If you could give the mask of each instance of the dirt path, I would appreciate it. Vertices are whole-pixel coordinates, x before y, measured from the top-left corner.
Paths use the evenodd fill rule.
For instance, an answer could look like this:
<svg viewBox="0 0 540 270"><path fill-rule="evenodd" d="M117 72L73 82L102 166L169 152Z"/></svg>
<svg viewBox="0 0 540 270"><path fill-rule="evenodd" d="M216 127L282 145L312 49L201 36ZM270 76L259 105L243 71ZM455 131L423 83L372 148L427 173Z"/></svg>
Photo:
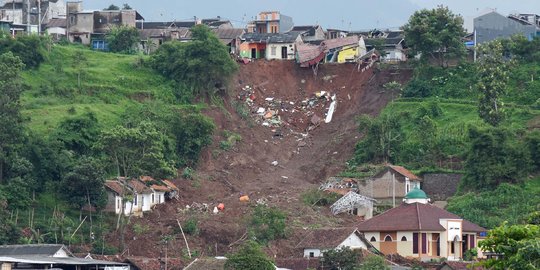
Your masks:
<svg viewBox="0 0 540 270"><path fill-rule="evenodd" d="M359 136L356 118L362 114L377 115L390 99L390 95L382 90L384 82L394 81L405 82L410 76L410 72L370 69L365 72L358 72L355 65L326 65L320 68L316 78L310 69L301 69L292 62L260 61L241 66L239 73L233 82L233 92L221 109L217 105L206 113L216 120L217 131L214 145L205 151L194 180L181 179L175 180L180 189L181 198L179 202L160 206L153 212L137 222L147 224L156 229L155 234L129 242L131 255L159 256L158 242L160 235L170 234L175 228L176 218L183 220L195 216L199 221L199 236L187 236L193 248L211 256L224 254L230 250L230 246L246 232L245 223L251 208L257 201L281 208L289 213L291 221L299 226L315 223L325 225L346 224L355 220L334 218L324 209L316 210L306 206L300 201L300 193L316 187L328 177L337 174L345 168L347 161L353 156L354 148ZM337 95L337 108L330 123L322 123L312 130L308 129L314 114L323 119L331 102L330 98L317 98L313 106L301 106L307 99L313 101L315 94L322 91ZM263 126L264 118L255 112L261 107L269 109L267 98L279 99L279 116L281 124L271 127ZM195 202L208 204L210 212L217 203L225 203L227 209L218 215L207 213L188 213L185 206ZM226 152L220 146L224 129L240 135L243 139ZM288 248L296 242L295 237L278 243L273 255L282 256L290 252ZM246 104L246 91L250 93L250 116L244 119L236 112L239 104ZM250 203L242 203L238 199L241 194L249 195ZM178 245L182 246L182 239L177 239ZM133 238L133 231L127 238ZM143 246L155 246L150 249ZM146 241L148 245L140 245Z"/></svg>

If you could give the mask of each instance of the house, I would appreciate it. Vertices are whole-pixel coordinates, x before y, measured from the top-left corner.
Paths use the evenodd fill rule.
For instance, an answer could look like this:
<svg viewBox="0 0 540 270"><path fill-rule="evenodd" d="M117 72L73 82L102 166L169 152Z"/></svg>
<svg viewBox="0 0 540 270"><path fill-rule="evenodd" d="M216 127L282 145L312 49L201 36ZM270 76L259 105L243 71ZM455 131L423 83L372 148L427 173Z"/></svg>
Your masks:
<svg viewBox="0 0 540 270"><path fill-rule="evenodd" d="M107 203L104 209L104 211L110 212L114 212L115 214L119 214L123 211L125 215L130 215L132 208L131 201L124 200L127 196L133 194L131 190L121 181L115 180L107 180L104 184L105 189L107 196Z"/></svg>
<svg viewBox="0 0 540 270"><path fill-rule="evenodd" d="M362 37L355 36L350 36L350 37L331 39L323 41L320 46L323 47L326 55L325 58L325 62L330 63L335 62L339 63L352 62L356 62L357 58L367 53L366 47Z"/></svg>
<svg viewBox="0 0 540 270"><path fill-rule="evenodd" d="M284 33L290 31L294 25L292 17L287 16L282 14L278 11L263 11L252 21L247 24L247 33L257 33L261 34L268 33Z"/></svg>
<svg viewBox="0 0 540 270"><path fill-rule="evenodd" d="M92 11L87 11L83 10L81 1L77 2L67 2L66 8L67 12L67 36L70 41L80 43L87 45L91 44L93 49L102 50L107 50L105 35L111 28L111 27L124 25L131 27L136 27L136 22L144 20L144 18L135 10L114 10Z"/></svg>
<svg viewBox="0 0 540 270"><path fill-rule="evenodd" d="M385 254L398 254L404 257L418 259L423 261L442 258L453 261L460 260L468 249L476 248L480 234L486 232L485 229L454 214L430 204L427 196L424 191L415 187L405 197L402 204L383 213L359 224L358 229L373 246Z"/></svg>
<svg viewBox="0 0 540 270"><path fill-rule="evenodd" d="M327 29L326 34L326 39L330 39L343 38L349 35L349 31L342 30L336 29Z"/></svg>
<svg viewBox="0 0 540 270"><path fill-rule="evenodd" d="M436 270L483 270L484 268L480 266L475 266L473 263L469 262L448 261L446 261L436 268Z"/></svg>
<svg viewBox="0 0 540 270"><path fill-rule="evenodd" d="M152 201L155 200L155 194L153 190L145 185L144 183L136 179L125 180L125 184L131 189L133 193L132 208L130 212L135 215L140 215L144 212L150 211L152 206L153 206Z"/></svg>
<svg viewBox="0 0 540 270"><path fill-rule="evenodd" d="M186 40L191 34L189 28L179 27L172 28L157 28L141 29L139 30L141 41L139 47L140 50L147 54L153 53L155 51L165 42L175 40Z"/></svg>
<svg viewBox="0 0 540 270"><path fill-rule="evenodd" d="M65 18L66 14L66 6L63 0L45 0L37 1L15 0L5 0L0 8L0 21L9 21L17 25L24 25L26 29L28 24L30 27L30 31L35 32L42 31L41 25L47 25L52 18Z"/></svg>
<svg viewBox="0 0 540 270"><path fill-rule="evenodd" d="M296 44L303 42L301 36L302 32L291 31L283 34L277 34L269 36L267 41L266 58L268 60L294 60L296 52Z"/></svg>
<svg viewBox="0 0 540 270"><path fill-rule="evenodd" d="M2 270L21 269L77 269L84 270L99 269L122 270L129 270L129 265L125 263L121 263L98 260L76 258L64 245L48 244L33 244L29 245L6 245L0 246L0 265Z"/></svg>
<svg viewBox="0 0 540 270"><path fill-rule="evenodd" d="M241 41L239 49L240 51L240 57L244 58L259 59L266 58L266 52L267 42L270 36L275 35L266 33L262 34L258 33L244 33L240 39Z"/></svg>
<svg viewBox="0 0 540 270"><path fill-rule="evenodd" d="M61 38L66 36L67 20L64 18L52 18L45 27L46 31L48 35L52 36L53 39L58 40Z"/></svg>
<svg viewBox="0 0 540 270"><path fill-rule="evenodd" d="M331 249L338 249L343 247L347 247L353 250L371 250L376 251L373 247L356 228L350 227L346 227L342 228L328 228L314 229L309 231L298 244L296 247L303 249L304 257L322 257L324 252Z"/></svg>
<svg viewBox="0 0 540 270"><path fill-rule="evenodd" d="M475 44L480 44L501 38L508 38L516 34L520 34L531 40L534 36L539 36L540 28L540 24L537 15L513 15L506 17L494 11L492 11L474 18L474 24Z"/></svg>
<svg viewBox="0 0 540 270"><path fill-rule="evenodd" d="M381 56L381 61L386 62L402 62L407 60L405 49L405 41L403 31L374 31L367 34L365 42L366 42L366 47L368 50L375 49L376 46L380 45L385 52L385 54Z"/></svg>
<svg viewBox="0 0 540 270"><path fill-rule="evenodd" d="M153 191L150 201L150 207L155 206L153 205L164 203L166 199L171 200L169 199L177 198L179 189L169 180L157 180L149 176L142 176L138 179Z"/></svg>
<svg viewBox="0 0 540 270"><path fill-rule="evenodd" d="M295 26L288 32L299 32L301 33L301 37L303 42L311 42L320 41L324 40L326 36L323 28L319 25L308 25L306 26Z"/></svg>
<svg viewBox="0 0 540 270"><path fill-rule="evenodd" d="M323 47L319 45L305 44L297 44L296 58L296 62L302 67L315 67L324 59L326 55Z"/></svg>
<svg viewBox="0 0 540 270"><path fill-rule="evenodd" d="M401 166L387 165L375 175L368 179L358 182L358 190L359 194L372 198L378 201L378 205L390 205L395 207L397 202L401 201L409 191L411 191L414 187L421 188L421 179L408 170Z"/></svg>

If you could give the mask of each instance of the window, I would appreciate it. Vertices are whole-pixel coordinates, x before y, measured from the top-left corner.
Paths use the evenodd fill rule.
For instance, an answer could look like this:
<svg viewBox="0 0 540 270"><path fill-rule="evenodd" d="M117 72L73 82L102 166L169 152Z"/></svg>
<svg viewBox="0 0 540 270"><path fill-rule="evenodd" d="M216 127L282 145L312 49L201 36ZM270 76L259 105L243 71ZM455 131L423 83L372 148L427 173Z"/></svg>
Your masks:
<svg viewBox="0 0 540 270"><path fill-rule="evenodd" d="M373 235L370 240L370 242L376 242L376 239Z"/></svg>
<svg viewBox="0 0 540 270"><path fill-rule="evenodd" d="M413 233L413 254L418 254L418 233Z"/></svg>
<svg viewBox="0 0 540 270"><path fill-rule="evenodd" d="M151 203L154 203L155 199L155 195L153 193L151 196Z"/></svg>
<svg viewBox="0 0 540 270"><path fill-rule="evenodd" d="M401 239L401 241L405 241L406 243L407 239L406 236L403 236Z"/></svg>
<svg viewBox="0 0 540 270"><path fill-rule="evenodd" d="M422 233L422 254L427 254L427 233Z"/></svg>
<svg viewBox="0 0 540 270"><path fill-rule="evenodd" d="M276 47L271 47L271 55L274 56L276 55Z"/></svg>
<svg viewBox="0 0 540 270"><path fill-rule="evenodd" d="M471 250L473 248L475 248L475 235L470 235L470 246Z"/></svg>
<svg viewBox="0 0 540 270"><path fill-rule="evenodd" d="M313 253L315 252L310 252L309 255L309 257L313 258L315 254Z"/></svg>
<svg viewBox="0 0 540 270"><path fill-rule="evenodd" d="M137 206L138 200L138 195L135 195L134 198L134 205Z"/></svg>
<svg viewBox="0 0 540 270"><path fill-rule="evenodd" d="M74 16L70 16L70 24L75 24L75 21L76 17Z"/></svg>
<svg viewBox="0 0 540 270"><path fill-rule="evenodd" d="M392 242L393 240L391 236L390 235L386 235L384 239L385 242Z"/></svg>
<svg viewBox="0 0 540 270"><path fill-rule="evenodd" d="M453 254L455 253L455 243L453 242L451 242L451 248L450 253Z"/></svg>

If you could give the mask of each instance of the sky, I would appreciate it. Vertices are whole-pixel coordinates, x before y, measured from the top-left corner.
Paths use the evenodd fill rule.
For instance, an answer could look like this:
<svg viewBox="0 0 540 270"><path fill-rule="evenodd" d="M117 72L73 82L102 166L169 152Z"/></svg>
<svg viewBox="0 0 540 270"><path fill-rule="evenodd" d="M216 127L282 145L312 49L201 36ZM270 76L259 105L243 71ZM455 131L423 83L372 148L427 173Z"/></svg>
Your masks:
<svg viewBox="0 0 540 270"><path fill-rule="evenodd" d="M517 12L540 14L540 0L400 0L262 0L254 0L250 1L242 0L84 0L84 9L102 9L112 4L120 6L125 2L138 11L148 21L191 20L195 15L199 18L209 18L219 16L230 20L237 27L244 27L246 23L261 11L278 10L283 14L293 17L294 25L309 25L318 24L325 28L336 28L346 30L364 30L376 28L383 29L392 29L401 27L415 11L424 8L433 8L441 4L448 7L455 13L464 16L466 29L472 25L472 18L486 10L493 9L504 15Z"/></svg>

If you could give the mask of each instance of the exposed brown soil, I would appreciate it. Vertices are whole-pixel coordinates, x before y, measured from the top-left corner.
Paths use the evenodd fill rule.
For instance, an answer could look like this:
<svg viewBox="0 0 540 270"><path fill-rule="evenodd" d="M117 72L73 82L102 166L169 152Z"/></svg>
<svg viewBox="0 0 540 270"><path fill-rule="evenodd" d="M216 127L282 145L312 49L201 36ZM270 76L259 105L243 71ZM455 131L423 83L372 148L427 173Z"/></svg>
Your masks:
<svg viewBox="0 0 540 270"><path fill-rule="evenodd" d="M142 218L132 218L131 224L147 224L150 229L148 233L136 235L130 225L126 238L129 255L155 257L164 256L164 245L159 243L162 236L174 234L176 238L169 243L168 257L182 257L185 247L182 235L176 232L178 226L176 220L184 221L191 217L198 218L198 236L186 236L191 249L209 256L223 255L231 251L246 232L246 222L252 207L257 201L281 208L289 214L288 227L290 231L289 238L272 243L267 252L277 257L290 257L299 256L294 248L302 236L303 228L311 226L328 226L351 225L358 220L350 216L333 217L327 208L314 208L301 203L300 193L317 186L327 178L342 171L354 152L354 148L359 136L356 118L361 114L376 115L389 102L390 94L383 91L382 84L391 81L404 82L410 78L410 71L370 69L359 73L355 65L321 65L316 78L311 69L302 69L292 62L266 61L256 61L240 67L240 71L232 83L230 95L226 97L224 107L213 106L205 112L215 120L217 128L214 144L204 152L194 180L178 179L174 181L181 190L179 201L160 205L151 213ZM327 124L323 122L315 128L309 131L313 113L323 119L331 102L324 98L314 98L316 92L326 91L337 96L337 108L331 122ZM277 107L281 124L277 126L262 126L263 118L256 113L257 108ZM243 138L228 150L220 148L224 129L238 134ZM236 111L237 104L244 104L247 96L253 98L252 111L247 119L241 117ZM186 206L195 203L208 203L209 212L187 211ZM212 214L212 209L219 203L225 203L225 210L216 215ZM316 100L314 107L302 106L307 99ZM250 202L239 202L241 194L249 195ZM246 96L246 89L252 89L252 95ZM266 100L269 96L274 98L272 105ZM111 241L118 243L117 237L111 237ZM276 106L276 99L281 100Z"/></svg>

